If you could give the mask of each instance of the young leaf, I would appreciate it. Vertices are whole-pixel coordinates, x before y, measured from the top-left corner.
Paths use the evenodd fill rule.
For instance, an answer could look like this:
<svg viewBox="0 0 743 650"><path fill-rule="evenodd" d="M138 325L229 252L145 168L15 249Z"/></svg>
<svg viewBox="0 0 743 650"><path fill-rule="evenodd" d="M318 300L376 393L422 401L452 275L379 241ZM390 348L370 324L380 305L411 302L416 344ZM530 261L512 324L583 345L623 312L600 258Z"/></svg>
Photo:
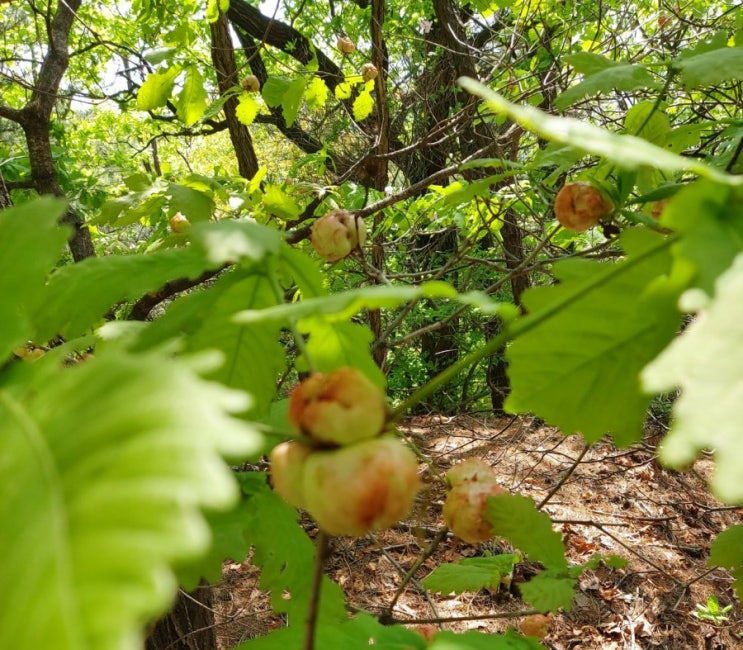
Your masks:
<svg viewBox="0 0 743 650"><path fill-rule="evenodd" d="M319 371L328 372L342 366L352 366L363 372L369 379L382 388L386 386L386 378L371 356L370 347L373 337L370 329L366 326L348 322L331 322L319 316L305 319L299 323L299 330L308 335L307 352ZM302 356L298 361L298 368L308 369L307 361Z"/></svg>
<svg viewBox="0 0 743 650"><path fill-rule="evenodd" d="M560 110L564 110L584 97L598 93L609 93L615 90L626 91L632 91L642 88L658 89L661 85L645 66L637 64L628 64L617 64L592 74L576 85L572 86L556 97L555 106Z"/></svg>
<svg viewBox="0 0 743 650"><path fill-rule="evenodd" d="M519 589L524 599L536 609L543 613L556 611L561 608L566 611L570 611L575 592L576 579L567 575L563 572L547 570L538 574L526 582L519 585Z"/></svg>
<svg viewBox="0 0 743 650"><path fill-rule="evenodd" d="M474 631L457 634L447 631L437 632L432 641L427 645L428 650L545 650L543 646L535 639L522 636L510 629L504 634L485 634Z"/></svg>
<svg viewBox="0 0 743 650"><path fill-rule="evenodd" d="M208 377L225 385L248 392L254 396L254 409L250 414L261 415L266 413L275 394L277 377L284 368L286 361L285 351L279 341L280 328L274 324L256 324L249 326L237 324L231 317L241 309L275 305L276 300L271 279L265 273L256 269L253 273L227 287L222 284L209 288L207 292L220 291L207 312L202 312L197 321L200 325L190 333L185 342L186 349L195 351L213 349L219 349L225 354L226 362Z"/></svg>
<svg viewBox="0 0 743 650"><path fill-rule="evenodd" d="M339 623L321 623L317 625L315 633L315 647L319 648L351 650L366 650L370 647L381 650L424 650L427 646L424 638L419 634L400 625L383 625L366 613L360 613L351 618ZM302 647L305 636L305 627L298 622L293 625L272 632L267 635L250 640L236 647L235 650L284 650Z"/></svg>
<svg viewBox="0 0 743 650"><path fill-rule="evenodd" d="M266 210L270 213L282 219L289 220L297 218L301 212L301 208L290 194L284 191L277 185L267 185L264 190L263 202Z"/></svg>
<svg viewBox="0 0 743 650"><path fill-rule="evenodd" d="M564 61L572 66L579 73L585 76L589 76L605 70L614 66L621 65L603 55L589 52L579 52L564 57Z"/></svg>
<svg viewBox="0 0 743 650"><path fill-rule="evenodd" d="M261 94L264 100L269 107L275 107L280 106L283 98L289 88L291 81L284 77L270 76L263 85L261 89Z"/></svg>
<svg viewBox="0 0 743 650"><path fill-rule="evenodd" d="M236 108L236 116L241 123L247 126L252 124L259 112L260 108L258 102L248 93L245 92L240 95L238 106Z"/></svg>
<svg viewBox="0 0 743 650"><path fill-rule="evenodd" d="M466 591L478 591L485 588L492 589L497 589L504 577L510 576L516 561L518 561L519 556L514 554L503 554L495 556L463 559L456 563L448 563L437 566L422 582L422 586L431 591L444 594L453 593L459 594Z"/></svg>
<svg viewBox="0 0 743 650"><path fill-rule="evenodd" d="M0 303L0 362L4 361L13 350L34 337L33 313L44 305L44 283L50 271L59 260L68 235L66 229L59 227L57 221L66 208L62 201L46 197L20 206L0 211Z"/></svg>
<svg viewBox="0 0 743 650"><path fill-rule="evenodd" d="M45 288L43 301L34 314L36 329L34 340L44 341L58 334L68 337L77 336L93 325L114 305L122 301L135 299L177 278L196 278L206 270L218 268L226 263L244 260L261 261L266 255L278 253L281 235L274 230L247 222L225 220L217 223L197 224L190 230L191 246L179 249L166 249L147 254L94 258L61 268L52 276Z"/></svg>
<svg viewBox="0 0 743 650"><path fill-rule="evenodd" d="M730 568L735 579L734 586L739 598L743 597L743 525L734 525L720 533L712 543L710 552L709 565Z"/></svg>
<svg viewBox="0 0 743 650"><path fill-rule="evenodd" d="M711 486L719 498L730 503L743 503L743 464L739 461L743 454L743 441L739 426L743 413L743 352L739 343L743 335L743 303L740 299L743 291L743 252L736 258L731 268L717 279L714 299L706 298L707 305L699 312L691 325L642 371L642 380L647 390L656 392L681 387L681 394L673 408L674 422L659 451L661 461L675 467L682 467L692 462L700 450L706 448L714 450L717 467L711 479ZM703 302L705 294L690 291L685 297L688 303L692 297Z"/></svg>
<svg viewBox="0 0 743 650"><path fill-rule="evenodd" d="M207 93L204 87L204 79L196 66L189 66L186 70L186 75L183 87L175 103L178 117L186 126L191 126L197 122L205 112L207 104Z"/></svg>
<svg viewBox="0 0 743 650"><path fill-rule="evenodd" d="M374 106L374 101L371 93L367 90L362 90L353 102L353 113L355 121L362 121L372 114Z"/></svg>
<svg viewBox="0 0 743 650"><path fill-rule="evenodd" d="M321 77L314 76L308 86L305 92L305 101L309 110L321 110L326 104L329 91L327 85Z"/></svg>
<svg viewBox="0 0 743 650"><path fill-rule="evenodd" d="M567 561L565 557L565 549L559 534L552 529L552 522L547 514L537 511L534 503L530 498L519 495L503 494L488 498L485 514L485 518L492 523L495 535L506 539L517 548L527 554L530 560L542 562L546 567L562 570L567 569Z"/></svg>
<svg viewBox="0 0 743 650"><path fill-rule="evenodd" d="M172 93L175 80L181 70L180 66L174 65L164 70L160 70L149 74L139 90L137 97L137 109L147 111L165 106Z"/></svg>
<svg viewBox="0 0 743 650"><path fill-rule="evenodd" d="M169 204L172 212L180 212L193 222L204 221L208 221L212 217L215 206L214 201L208 193L181 183L169 182L167 190L167 194L169 198Z"/></svg>
<svg viewBox="0 0 743 650"><path fill-rule="evenodd" d="M304 76L300 76L290 82L282 98L281 103L283 114L287 127L291 127L296 119L298 113L302 103L306 82Z"/></svg>
<svg viewBox="0 0 743 650"><path fill-rule="evenodd" d="M687 90L717 85L728 81L735 80L739 81L743 80L743 47L724 47L686 58L682 58L674 60L674 66L681 70L681 77Z"/></svg>
<svg viewBox="0 0 743 650"><path fill-rule="evenodd" d="M183 277L196 278L210 266L204 255L195 249L170 249L144 255L119 256L113 255L97 258L90 258L76 264L63 267L54 274L46 285L44 303L39 305L34 315L36 330L33 338L37 341L45 341L59 334L68 338L80 335L97 322L116 303L126 300L133 300L164 285L168 281Z"/></svg>
<svg viewBox="0 0 743 650"><path fill-rule="evenodd" d="M668 172L681 172L688 171L724 184L733 185L743 184L743 176L734 176L702 162L677 155L635 136L615 134L581 120L573 118L552 116L530 106L513 104L500 95L473 79L462 78L458 81L466 90L484 99L493 110L509 117L527 129L547 139L567 144L591 154L601 156L623 168L633 169L646 165Z"/></svg>
<svg viewBox="0 0 743 650"><path fill-rule="evenodd" d="M231 471L219 455L251 453L259 449L260 439L250 427L226 415L246 407L246 396L200 380L183 362L175 362L167 354L127 355L118 352L90 360L71 368L57 368L50 379L48 364L25 384L6 385L0 392L0 454L4 472L14 480L0 482L0 529L14 533L0 536L0 582L13 586L13 595L0 609L0 648L112 649L141 647L142 623L166 612L177 586L171 566L205 552L210 540L200 509L228 507L238 492Z"/></svg>
<svg viewBox="0 0 743 650"><path fill-rule="evenodd" d="M604 263L585 260L569 260L553 265L559 284L531 289L524 294L523 301L529 314L521 320L522 326L533 319L540 322L507 347L512 389L505 406L511 412L533 412L567 433L578 431L591 443L610 431L618 445L626 445L640 438L649 397L641 390L638 377L641 369L661 351L675 335L681 317L675 304L684 286L682 279L669 279L671 260L668 243L658 234L636 228L624 232L622 240L630 258L618 263Z"/></svg>

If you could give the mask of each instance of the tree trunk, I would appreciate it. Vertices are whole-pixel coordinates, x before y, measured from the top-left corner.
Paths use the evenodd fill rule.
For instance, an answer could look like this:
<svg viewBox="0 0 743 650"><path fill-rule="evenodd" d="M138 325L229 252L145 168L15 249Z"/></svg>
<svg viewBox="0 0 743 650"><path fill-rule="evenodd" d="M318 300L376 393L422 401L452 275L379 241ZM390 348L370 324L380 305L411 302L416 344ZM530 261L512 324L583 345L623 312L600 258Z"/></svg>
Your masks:
<svg viewBox="0 0 743 650"><path fill-rule="evenodd" d="M229 32L229 24L225 15L220 13L218 19L210 25L212 42L211 51L212 60L216 71L218 86L222 95L232 88L238 85L239 81L232 43ZM229 133L237 159L239 172L242 177L250 180L257 172L259 167L257 158L248 128L238 120L236 113L238 98L233 95L225 102L224 107Z"/></svg>
<svg viewBox="0 0 743 650"><path fill-rule="evenodd" d="M216 633L213 606L213 590L208 584L204 583L190 594L179 591L177 599L171 612L155 624L146 641L145 650L216 650Z"/></svg>
<svg viewBox="0 0 743 650"><path fill-rule="evenodd" d="M82 0L68 0L59 4L48 28L49 43L29 102L20 111L0 105L0 116L12 120L21 126L25 134L34 189L41 195L49 194L60 197L65 196L59 183L52 155L50 131L51 114L56 102L61 81L69 66L69 36L75 16ZM72 234L68 244L75 262L95 255L90 234L79 213L70 206L59 221L72 227Z"/></svg>

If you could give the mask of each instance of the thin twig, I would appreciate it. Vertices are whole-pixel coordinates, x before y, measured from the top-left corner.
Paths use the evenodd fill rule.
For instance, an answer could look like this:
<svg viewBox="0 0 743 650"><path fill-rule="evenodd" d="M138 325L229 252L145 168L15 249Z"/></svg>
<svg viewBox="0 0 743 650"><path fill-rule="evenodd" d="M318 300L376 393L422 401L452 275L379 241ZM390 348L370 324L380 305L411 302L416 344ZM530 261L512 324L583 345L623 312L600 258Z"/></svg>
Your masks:
<svg viewBox="0 0 743 650"><path fill-rule="evenodd" d="M559 490L566 482L575 471L583 458L589 450L590 446L586 445L579 455L557 483L537 506L537 510L541 510L546 504Z"/></svg>
<svg viewBox="0 0 743 650"><path fill-rule="evenodd" d="M322 580L324 576L324 564L329 551L329 536L321 530L317 533L316 542L316 552L310 598L307 615L305 629L305 635L303 645L303 650L315 650L315 637L321 593Z"/></svg>

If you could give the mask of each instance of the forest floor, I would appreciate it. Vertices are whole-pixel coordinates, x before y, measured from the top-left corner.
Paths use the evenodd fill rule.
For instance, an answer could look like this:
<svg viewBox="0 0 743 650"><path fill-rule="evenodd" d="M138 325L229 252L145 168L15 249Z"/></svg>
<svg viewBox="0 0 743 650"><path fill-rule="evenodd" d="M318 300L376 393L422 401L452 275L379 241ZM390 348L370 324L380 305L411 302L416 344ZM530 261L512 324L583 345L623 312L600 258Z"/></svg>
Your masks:
<svg viewBox="0 0 743 650"><path fill-rule="evenodd" d="M713 468L712 458L704 455L684 473L662 468L654 458L659 435L650 430L642 443L620 450L604 440L592 446L570 473L585 446L580 435L566 436L523 418L509 419L461 416L411 418L401 427L442 472L465 457L483 458L494 468L501 486L541 501L557 487L544 508L562 534L570 562L583 563L594 554L618 555L626 560L625 568L588 570L580 577L572 609L553 616L543 646L555 650L650 650L732 650L743 647L743 607L733 594L731 577L726 571L707 567L710 541L725 527L743 521L743 510L724 506L711 495L706 483ZM440 514L445 492L439 482L425 488L410 519L383 533L359 539L334 538L327 573L344 588L350 605L376 614L383 610L395 595L404 573L429 546L441 524ZM519 624L514 615L529 608L518 596L518 584L536 572L530 563L517 564L511 587L492 592L437 595L423 591L419 581L442 563L510 549L496 540L476 547L448 536L442 540L398 598L393 615L401 619L460 619L442 624L441 629L498 632ZM270 610L267 598L258 588L259 571L248 562L225 564L223 582L217 587L221 648L227 648L283 624ZM695 615L713 596L721 606L732 605L724 620L709 622ZM413 626L426 635L439 628L429 624Z"/></svg>

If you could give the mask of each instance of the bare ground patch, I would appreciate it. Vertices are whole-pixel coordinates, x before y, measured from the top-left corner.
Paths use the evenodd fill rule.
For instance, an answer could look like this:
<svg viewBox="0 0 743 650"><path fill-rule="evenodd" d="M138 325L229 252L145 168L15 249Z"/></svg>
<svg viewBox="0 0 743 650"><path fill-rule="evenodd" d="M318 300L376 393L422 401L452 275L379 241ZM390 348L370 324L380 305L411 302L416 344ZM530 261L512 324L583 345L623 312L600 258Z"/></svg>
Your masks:
<svg viewBox="0 0 743 650"><path fill-rule="evenodd" d="M418 582L442 563L510 549L498 539L476 547L440 533L444 487L435 474L442 474L455 463L472 456L484 459L495 469L503 488L529 496L544 506L563 536L570 561L583 563L595 553L620 555L628 562L624 569L601 568L582 574L571 611L555 614L543 646L557 650L603 649L607 650L664 649L732 650L743 647L743 615L727 571L707 567L710 541L727 526L741 522L743 510L723 506L709 492L706 482L713 464L704 456L684 473L662 468L655 459L656 436L651 432L641 444L619 450L604 440L587 449L580 435L566 436L550 428L538 426L527 418L503 419L463 416L454 418L424 417L407 419L402 429L433 463L425 472L426 485L410 518L394 528L362 539L334 538L327 573L345 589L350 606L381 615L390 611L394 620L427 621L414 627L427 634L439 629L497 632L518 624L518 613L529 608L519 597L518 585L538 570L527 562L517 565L512 584L497 591L445 596L428 593ZM271 613L267 596L258 589L259 571L247 561L225 564L223 581L217 588L221 648L227 648L284 624L281 618ZM721 606L731 605L727 621L715 625L695 617L696 604L704 604L709 596L718 597ZM420 556L431 553L402 590L402 578ZM314 534L311 522L307 521L308 533ZM432 541L441 539L431 552Z"/></svg>

